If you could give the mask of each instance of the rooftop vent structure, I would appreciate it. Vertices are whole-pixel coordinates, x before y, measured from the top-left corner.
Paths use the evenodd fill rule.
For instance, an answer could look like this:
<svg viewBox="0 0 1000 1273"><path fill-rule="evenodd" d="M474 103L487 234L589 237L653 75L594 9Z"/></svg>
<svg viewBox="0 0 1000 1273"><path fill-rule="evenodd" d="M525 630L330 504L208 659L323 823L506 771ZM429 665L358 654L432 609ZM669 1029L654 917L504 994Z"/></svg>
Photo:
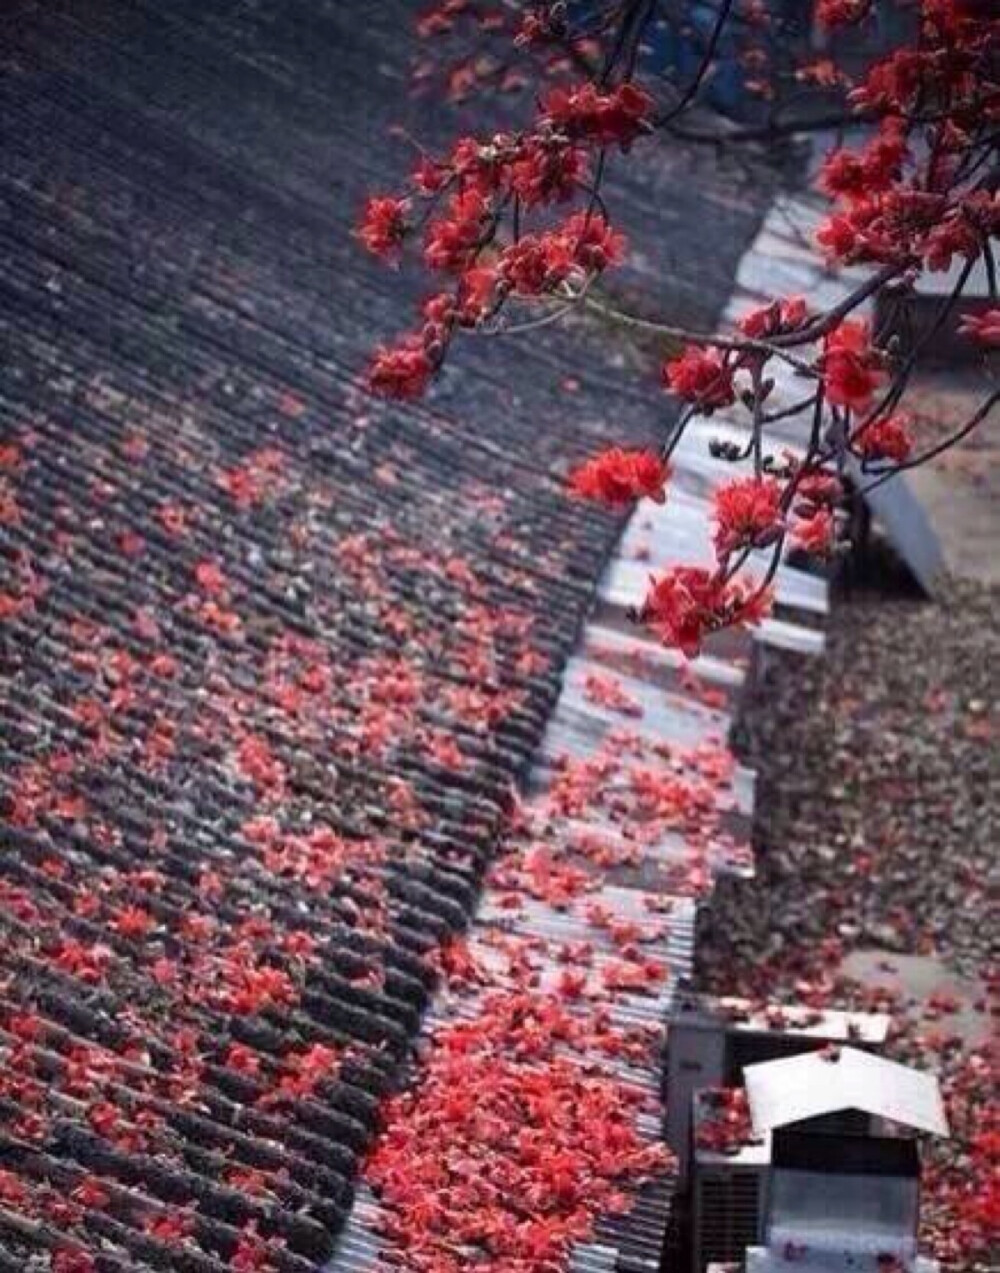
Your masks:
<svg viewBox="0 0 1000 1273"><path fill-rule="evenodd" d="M836 1270L855 1273L885 1273L886 1269L931 1270L934 1262L919 1260L917 1251L920 1175L918 1132L947 1136L947 1124L936 1078L850 1047L836 1048L750 1066L745 1073L747 1100L754 1133L771 1136L771 1161L764 1228L764 1245L747 1250L746 1273L771 1273L795 1258L797 1273L824 1273Z"/></svg>
<svg viewBox="0 0 1000 1273"><path fill-rule="evenodd" d="M853 1043L876 1050L885 1042L890 1018L883 1014L862 1014L779 1005L761 1006L739 999L689 995L681 995L669 1023L665 1075L667 1113L666 1140L678 1158L679 1181L688 1181L691 1151L692 1098L698 1089L742 1087L744 1066L821 1048L830 1043Z"/></svg>

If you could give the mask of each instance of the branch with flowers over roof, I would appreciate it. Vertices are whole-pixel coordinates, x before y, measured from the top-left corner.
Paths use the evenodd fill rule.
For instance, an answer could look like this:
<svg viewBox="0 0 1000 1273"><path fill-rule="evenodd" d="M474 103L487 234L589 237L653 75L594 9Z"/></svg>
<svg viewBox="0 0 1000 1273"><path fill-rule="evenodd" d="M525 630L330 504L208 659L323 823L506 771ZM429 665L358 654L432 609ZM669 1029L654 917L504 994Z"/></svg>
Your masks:
<svg viewBox="0 0 1000 1273"><path fill-rule="evenodd" d="M560 319L577 308L596 309L613 321L685 343L681 353L662 365L662 387L684 405L658 451L611 449L589 460L569 476L571 493L615 507L668 496L671 456L692 420L727 409L747 411L748 445L713 444L717 457L750 464L753 472L722 484L715 494L714 566L677 566L655 580L634 614L666 643L694 657L714 631L759 622L773 605L772 579L789 546L820 558L844 549L844 477L849 465L873 486L931 459L972 432L994 409L999 395L990 391L967 421L941 442L921 448L914 438L906 400L918 359L958 307L978 263L988 279L989 304L963 321L958 333L987 352L1000 346L1000 309L995 252L1000 229L1000 16L989 0L919 0L912 37L881 56L854 81L830 58L798 69L798 81L841 97L844 113L868 129L862 145L835 148L822 165L817 184L833 205L815 240L831 264L868 267L870 275L833 308L813 312L802 297L779 297L745 315L732 332L696 332L623 313L593 293L593 284L625 259L626 242L603 193L609 162L656 137L679 135L737 34L743 65L770 66L766 43L781 45L780 20L757 0L722 0L701 43L699 64L685 84L662 83L644 70L643 39L653 22L691 18L691 3L621 0L597 7L545 2L519 11L510 51L534 54L539 86L533 116L520 131L461 137L446 156L422 154L403 193L370 198L358 231L365 248L394 265L417 238L426 268L443 282L424 304L418 329L376 352L367 374L371 392L398 400L422 397L464 336L514 334ZM957 281L906 358L860 315L873 297L910 293L923 274L956 268ZM818 0L815 17L834 42L845 28L864 30L880 6L872 0ZM502 29L467 0L445 0L422 19L426 31L447 32L473 10L481 28ZM771 410L774 360L791 364L808 389L794 406ZM771 425L800 423L802 440L794 453L774 447ZM766 128L731 129L730 137L767 138ZM748 570L762 552L768 565L759 579ZM775 136L784 128L776 109L771 122ZM772 91L762 72L760 93Z"/></svg>

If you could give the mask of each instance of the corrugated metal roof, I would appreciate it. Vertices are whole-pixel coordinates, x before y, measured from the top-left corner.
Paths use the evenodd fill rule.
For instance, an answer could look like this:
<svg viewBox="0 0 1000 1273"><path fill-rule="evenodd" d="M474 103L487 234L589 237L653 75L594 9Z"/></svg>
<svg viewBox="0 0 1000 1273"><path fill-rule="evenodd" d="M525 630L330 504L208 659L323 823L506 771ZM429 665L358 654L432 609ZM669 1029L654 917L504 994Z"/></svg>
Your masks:
<svg viewBox="0 0 1000 1273"><path fill-rule="evenodd" d="M761 1133L812 1118L846 1110L858 1110L918 1130L942 1136L950 1134L936 1076L854 1048L842 1047L833 1051L808 1053L749 1066L743 1071L755 1130Z"/></svg>

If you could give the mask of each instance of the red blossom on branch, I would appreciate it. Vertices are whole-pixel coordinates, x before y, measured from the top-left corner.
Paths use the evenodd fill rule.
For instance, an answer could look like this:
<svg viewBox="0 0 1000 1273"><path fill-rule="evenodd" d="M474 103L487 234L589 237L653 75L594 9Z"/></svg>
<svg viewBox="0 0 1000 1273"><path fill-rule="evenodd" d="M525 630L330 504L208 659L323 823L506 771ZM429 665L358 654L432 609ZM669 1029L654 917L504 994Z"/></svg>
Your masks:
<svg viewBox="0 0 1000 1273"><path fill-rule="evenodd" d="M719 487L714 495L715 545L721 559L741 548L765 547L774 540L782 525L782 486L776 479L751 477L733 480Z"/></svg>
<svg viewBox="0 0 1000 1273"><path fill-rule="evenodd" d="M384 347L378 351L368 371L368 384L371 391L380 396L404 400L421 398L433 376L434 366L423 343L417 337L410 337L395 347Z"/></svg>
<svg viewBox="0 0 1000 1273"><path fill-rule="evenodd" d="M836 525L832 514L827 508L821 508L814 511L810 516L797 519L792 528L791 538L794 545L806 552L821 557L827 555L834 545L836 534Z"/></svg>
<svg viewBox="0 0 1000 1273"><path fill-rule="evenodd" d="M527 142L521 156L512 162L510 172L511 187L527 208L570 200L588 174L589 164L586 152L579 147L555 138Z"/></svg>
<svg viewBox="0 0 1000 1273"><path fill-rule="evenodd" d="M865 409L885 379L882 357L871 345L869 325L861 320L849 320L842 323L826 339L823 363L827 398L832 404L856 410Z"/></svg>
<svg viewBox="0 0 1000 1273"><path fill-rule="evenodd" d="M652 584L639 613L640 621L647 625L668 645L676 647L689 657L697 657L707 636L727 626L756 625L769 613L772 602L770 589L755 589L750 581L727 581L717 573L698 567L676 567Z"/></svg>
<svg viewBox="0 0 1000 1273"><path fill-rule="evenodd" d="M852 442L859 454L867 461L893 461L899 463L905 462L910 456L913 446L908 417L897 413L861 425L852 437Z"/></svg>
<svg viewBox="0 0 1000 1273"><path fill-rule="evenodd" d="M574 260L583 269L592 273L599 273L611 265L619 265L624 258L626 244L625 235L613 229L605 218L585 213L576 213L565 222L563 233L572 245Z"/></svg>
<svg viewBox="0 0 1000 1273"><path fill-rule="evenodd" d="M913 31L854 75L838 62L837 29L860 24L875 9L870 0L818 0L816 20L832 32L829 57L793 66L775 45L776 26L766 4L724 6L690 83L661 85L639 55L654 9L611 0L593 31L582 32L571 7L544 4L509 22L499 13L489 30L504 33L519 51L559 46L562 55L533 69L558 81L538 90L522 126L482 136L464 135L439 156L422 155L404 192L370 200L359 232L369 248L393 262L411 225L423 225L424 265L445 276L445 287L425 307L420 328L376 354L367 378L373 393L408 400L423 395L461 337L498 335L557 321L575 308L594 308L616 321L681 341L683 352L662 366L662 384L685 404L661 451L667 457L692 419L720 412L749 434L747 446L721 440L712 450L723 460L754 459L754 479L739 478L718 500L716 552L735 577L670 572L658 631L696 650L705 634L732 623L755 621L767 594L739 580L750 550L770 550L769 581L789 544L819 556L836 549L839 495L819 490L854 454L867 463L916 464L928 456L914 456L900 414L916 358L894 358L890 332L876 345L861 306L894 288L904 295L925 271L956 269L959 276L943 311L955 308L976 264L996 279L995 243L1000 234L1000 187L994 162L1000 105L995 79L1000 27L989 5L953 0L918 0ZM761 95L775 99L771 124L733 131L735 137L782 132L783 78L800 97L814 84L841 101L846 123L865 122L861 142L835 148L824 160L817 184L833 205L816 238L831 263L868 266L872 273L827 310L813 313L802 296L777 297L742 316L731 333L694 332L619 311L593 289L594 278L623 260L624 244L603 182L612 149L628 151L649 133L685 132L681 116L698 102L718 63L733 55ZM663 487L654 468L637 472L621 459L581 466L570 478L575 493L623 506L635 497L658 498ZM768 429L779 418L801 427L803 459L776 461ZM1000 311L990 308L961 322L961 334L988 347L1000 347ZM776 360L792 365L806 392L798 405L772 407ZM424 23L429 32L457 31L459 15L473 11L460 0L445 0ZM452 79L463 91L491 76L466 60ZM932 453L954 443L989 413L995 397ZM365 722L374 746L387 746L387 733L375 722ZM21 610L16 596L6 604L12 618Z"/></svg>
<svg viewBox="0 0 1000 1273"><path fill-rule="evenodd" d="M730 405L735 399L735 391L733 383L733 371L716 352L689 346L680 357L666 363L663 369L663 383L676 395L689 402L696 404L706 411Z"/></svg>
<svg viewBox="0 0 1000 1273"><path fill-rule="evenodd" d="M359 232L359 237L369 252L386 260L397 260L408 229L407 218L410 208L408 200L389 197L372 197L368 202Z"/></svg>
<svg viewBox="0 0 1000 1273"><path fill-rule="evenodd" d="M966 316L962 321L959 328L960 333L981 344L1000 349L1000 308L990 308L981 313Z"/></svg>
<svg viewBox="0 0 1000 1273"><path fill-rule="evenodd" d="M828 28L858 24L871 10L872 0L818 0L816 8L816 19L819 24Z"/></svg>
<svg viewBox="0 0 1000 1273"><path fill-rule="evenodd" d="M793 331L804 323L808 314L808 309L805 299L799 296L793 296L756 308L745 315L739 321L739 328L746 335L754 339L765 339L783 332Z"/></svg>
<svg viewBox="0 0 1000 1273"><path fill-rule="evenodd" d="M625 83L605 93L590 82L568 88L553 89L543 101L542 122L551 124L571 137L602 145L618 145L625 150L647 128L653 105L651 96L633 83Z"/></svg>
<svg viewBox="0 0 1000 1273"><path fill-rule="evenodd" d="M670 475L669 465L659 456L647 450L625 450L616 448L599 454L576 469L569 475L568 486L571 493L581 498L596 500L613 507L626 506L641 498L649 498L660 504L666 499L665 487Z"/></svg>

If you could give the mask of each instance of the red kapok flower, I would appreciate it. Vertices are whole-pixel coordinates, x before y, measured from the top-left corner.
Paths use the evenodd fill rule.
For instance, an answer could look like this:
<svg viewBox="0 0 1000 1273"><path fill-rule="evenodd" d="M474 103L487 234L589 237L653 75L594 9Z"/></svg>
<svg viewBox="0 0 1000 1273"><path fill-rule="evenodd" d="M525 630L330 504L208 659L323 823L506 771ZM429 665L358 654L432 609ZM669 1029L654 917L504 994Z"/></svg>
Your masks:
<svg viewBox="0 0 1000 1273"><path fill-rule="evenodd" d="M144 909L135 905L123 907L114 914L109 921L109 926L122 937L134 939L139 939L147 935L155 926L155 919Z"/></svg>
<svg viewBox="0 0 1000 1273"><path fill-rule="evenodd" d="M254 1224L250 1223L244 1226L240 1234L239 1240L229 1260L229 1267L237 1273L270 1273L274 1268L273 1257L279 1249L279 1243L274 1239L266 1239L261 1236Z"/></svg>
<svg viewBox="0 0 1000 1273"><path fill-rule="evenodd" d="M758 307L745 314L738 322L738 327L744 334L753 339L765 339L780 332L793 330L803 324L808 312L805 299L800 296L791 296L780 301L776 300L765 306Z"/></svg>
<svg viewBox="0 0 1000 1273"><path fill-rule="evenodd" d="M843 496L843 487L841 481L835 474L816 471L806 473L798 478L796 490L796 505L794 511L803 516L807 515L810 507L835 505ZM799 500L804 507L800 506Z"/></svg>
<svg viewBox="0 0 1000 1273"><path fill-rule="evenodd" d="M529 143L522 156L510 166L510 185L526 207L567 200L573 195L587 173L587 155L579 147L563 142Z"/></svg>
<svg viewBox="0 0 1000 1273"><path fill-rule="evenodd" d="M816 240L829 256L835 259L846 261L854 257L858 250L861 236L852 219L846 215L836 214L827 219L816 232Z"/></svg>
<svg viewBox="0 0 1000 1273"><path fill-rule="evenodd" d="M499 268L502 276L519 295L537 295L551 290L567 279L575 264L573 246L565 235L557 233L548 233L541 235L526 235L503 251Z"/></svg>
<svg viewBox="0 0 1000 1273"><path fill-rule="evenodd" d="M862 196L868 192L867 179L863 163L860 156L856 153L840 148L830 153L823 162L818 182L819 188L825 193L833 198Z"/></svg>
<svg viewBox="0 0 1000 1273"><path fill-rule="evenodd" d="M664 364L662 375L665 385L678 396L709 410L731 404L734 400L733 372L715 351L701 349L695 346L688 346L680 357Z"/></svg>
<svg viewBox="0 0 1000 1273"><path fill-rule="evenodd" d="M499 270L491 266L479 265L466 270L460 280L457 301L448 295L449 310L442 326L446 327L454 316L463 325L473 326L490 312L495 300L500 276ZM441 320L434 319L435 324Z"/></svg>
<svg viewBox="0 0 1000 1273"><path fill-rule="evenodd" d="M751 582L724 582L717 573L698 567L676 567L658 580L654 580L638 617L655 631L668 646L678 648L689 658L697 656L707 635L722 628L741 624L756 625L769 613L773 599L771 589L759 590Z"/></svg>
<svg viewBox="0 0 1000 1273"><path fill-rule="evenodd" d="M174 1210L151 1215L146 1218L143 1227L144 1233L158 1241L171 1245L182 1242L193 1236L195 1229L195 1217L190 1211Z"/></svg>
<svg viewBox="0 0 1000 1273"><path fill-rule="evenodd" d="M490 200L478 189L470 188L455 195L450 199L446 213L433 222L428 230L423 259L430 268L459 274L473 264L480 246L483 227L490 213Z"/></svg>
<svg viewBox="0 0 1000 1273"><path fill-rule="evenodd" d="M661 504L665 498L664 487L670 472L668 464L654 453L646 450L627 450L616 448L597 455L573 471L568 482L570 491L578 497L596 500L614 507L627 505L640 498L649 498Z"/></svg>
<svg viewBox="0 0 1000 1273"><path fill-rule="evenodd" d="M600 272L608 266L619 264L624 257L625 245L625 236L613 229L603 217L578 212L565 223L564 232L571 242L575 260L584 269L593 272Z"/></svg>
<svg viewBox="0 0 1000 1273"><path fill-rule="evenodd" d="M993 347L1000 347L1000 308L992 308L978 314L963 317L959 329L959 333L981 344Z"/></svg>
<svg viewBox="0 0 1000 1273"><path fill-rule="evenodd" d="M827 399L831 404L857 410L865 409L884 380L880 354L871 346L869 325L862 320L846 320L826 338L823 365Z"/></svg>
<svg viewBox="0 0 1000 1273"><path fill-rule="evenodd" d="M811 516L799 519L793 524L791 536L794 545L809 553L821 556L827 554L833 545L835 536L835 524L833 516L828 508L818 508Z"/></svg>
<svg viewBox="0 0 1000 1273"><path fill-rule="evenodd" d="M738 548L767 546L781 527L781 486L777 479L748 477L735 479L719 487L714 496L714 518L716 523L715 544L718 555L723 558Z"/></svg>
<svg viewBox="0 0 1000 1273"><path fill-rule="evenodd" d="M5 1169L0 1169L0 1201L5 1205L24 1209L29 1205L31 1197L30 1191L26 1183L13 1173Z"/></svg>
<svg viewBox="0 0 1000 1273"><path fill-rule="evenodd" d="M404 199L377 196L369 199L358 232L358 236L366 248L373 254L387 260L393 260L398 256L407 231L407 215L410 203Z"/></svg>
<svg viewBox="0 0 1000 1273"><path fill-rule="evenodd" d="M832 151L824 161L818 184L825 193L836 199L844 198L850 204L861 203L876 193L890 190L900 177L903 163L907 155L906 132L892 117L882 122L880 129L861 150L851 151L842 148Z"/></svg>
<svg viewBox="0 0 1000 1273"><path fill-rule="evenodd" d="M554 125L570 137L602 145L618 144L625 150L646 127L653 105L651 96L633 83L625 83L606 93L602 92L591 82L569 88L555 88L546 98L542 110L543 120Z"/></svg>
<svg viewBox="0 0 1000 1273"><path fill-rule="evenodd" d="M216 596L225 591L227 584L226 578L222 570L216 562L207 559L196 564L194 568L194 575L196 583L201 590L210 596Z"/></svg>
<svg viewBox="0 0 1000 1273"><path fill-rule="evenodd" d="M260 1054L247 1046L239 1043L232 1043L229 1048L225 1058L225 1064L230 1068L251 1075L258 1073L261 1065L261 1059Z"/></svg>
<svg viewBox="0 0 1000 1273"><path fill-rule="evenodd" d="M443 187L448 177L448 169L426 155L421 157L412 173L412 180L415 187L422 195L429 196L435 194Z"/></svg>
<svg viewBox="0 0 1000 1273"><path fill-rule="evenodd" d="M904 462L911 455L913 443L909 428L909 420L905 415L896 413L862 426L854 434L852 442L863 459L870 461L888 460L899 463Z"/></svg>
<svg viewBox="0 0 1000 1273"><path fill-rule="evenodd" d="M818 0L815 12L816 21L820 25L828 28L856 24L866 16L871 7L871 0Z"/></svg>
<svg viewBox="0 0 1000 1273"><path fill-rule="evenodd" d="M434 368L421 340L412 336L405 339L396 347L383 347L378 350L368 369L368 386L371 393L391 399L410 400L420 398L426 390L432 376Z"/></svg>

